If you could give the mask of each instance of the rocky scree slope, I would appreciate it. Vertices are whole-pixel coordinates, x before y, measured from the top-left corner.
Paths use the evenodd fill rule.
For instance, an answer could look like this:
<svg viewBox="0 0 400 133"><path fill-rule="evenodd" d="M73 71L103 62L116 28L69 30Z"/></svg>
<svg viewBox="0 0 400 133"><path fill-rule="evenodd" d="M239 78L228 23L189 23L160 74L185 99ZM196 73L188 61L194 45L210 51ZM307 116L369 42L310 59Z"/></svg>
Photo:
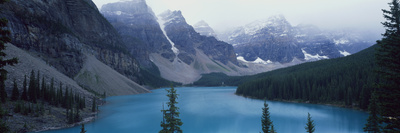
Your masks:
<svg viewBox="0 0 400 133"><path fill-rule="evenodd" d="M128 78L135 81L139 79L138 74L140 70L138 63L127 50L118 33L106 19L101 15L92 1L87 0L43 1L31 0L33 1L17 0L12 0L0 6L2 8L0 16L9 19L9 29L11 32L12 43L16 46L30 52L38 57L64 74L71 78L75 77L79 73L87 59L86 54L92 55L102 62ZM85 83L81 83L81 86L89 86ZM96 88L88 88L91 89L96 91ZM117 88L108 88L111 89L119 89Z"/></svg>

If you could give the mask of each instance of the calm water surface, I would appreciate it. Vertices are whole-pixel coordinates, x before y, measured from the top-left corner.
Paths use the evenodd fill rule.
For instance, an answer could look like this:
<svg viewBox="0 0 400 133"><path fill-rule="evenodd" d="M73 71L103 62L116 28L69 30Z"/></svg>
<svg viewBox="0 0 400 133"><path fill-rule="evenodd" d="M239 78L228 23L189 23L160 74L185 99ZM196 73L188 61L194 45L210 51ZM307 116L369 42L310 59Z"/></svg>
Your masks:
<svg viewBox="0 0 400 133"><path fill-rule="evenodd" d="M250 99L234 95L236 87L182 87L176 88L179 95L177 107L180 107L180 117L184 123L181 127L183 132L194 133L257 133L261 131L261 120L263 101L259 100ZM160 123L162 119L162 103L168 102L165 89L157 89L152 93L136 95L109 97L105 106L100 107L101 112L95 121L84 125L88 133L118 133L122 132L131 133L155 133L161 130ZM309 112L316 125L316 133L347 133L361 132L366 121L368 114L364 112L348 109L321 105L267 101L270 108L270 113L275 129L280 133L292 133L305 132L304 128L307 118L307 113ZM80 133L80 126L72 128L48 131L46 133Z"/></svg>

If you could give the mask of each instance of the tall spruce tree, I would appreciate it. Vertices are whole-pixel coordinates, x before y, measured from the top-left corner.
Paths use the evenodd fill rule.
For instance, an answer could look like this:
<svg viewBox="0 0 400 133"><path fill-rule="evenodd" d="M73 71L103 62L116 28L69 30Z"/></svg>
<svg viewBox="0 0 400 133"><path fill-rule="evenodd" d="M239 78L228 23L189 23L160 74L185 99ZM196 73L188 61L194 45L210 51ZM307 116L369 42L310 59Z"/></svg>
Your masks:
<svg viewBox="0 0 400 133"><path fill-rule="evenodd" d="M306 132L311 133L313 133L315 130L315 125L314 120L311 119L311 117L310 113L308 113L307 122L305 127L306 131Z"/></svg>
<svg viewBox="0 0 400 133"><path fill-rule="evenodd" d="M14 101L18 100L19 96L19 91L16 81L16 79L14 79L13 83L14 85L13 86L11 100Z"/></svg>
<svg viewBox="0 0 400 133"><path fill-rule="evenodd" d="M362 129L366 132L371 133L380 133L380 130L381 128L379 124L378 110L377 103L377 98L375 92L373 92L370 99L370 103L368 109L370 112L369 111L369 116L366 123L364 128Z"/></svg>
<svg viewBox="0 0 400 133"><path fill-rule="evenodd" d="M384 36L381 41L377 41L378 47L375 55L377 64L379 66L377 71L382 80L379 82L377 92L378 100L378 108L381 109L380 114L382 122L385 122L384 132L400 132L400 81L400 17L400 6L398 0L393 0L389 3L390 9L388 10L383 9L383 16L387 21L382 23L386 29L386 32L382 35Z"/></svg>
<svg viewBox="0 0 400 133"><path fill-rule="evenodd" d="M36 95L37 91L36 93L36 85L35 74L33 70L31 72L29 84L28 91L29 101L36 103L36 97L37 99Z"/></svg>
<svg viewBox="0 0 400 133"><path fill-rule="evenodd" d="M274 130L274 126L275 125L271 124L271 128L270 133L277 133L275 129Z"/></svg>
<svg viewBox="0 0 400 133"><path fill-rule="evenodd" d="M93 97L92 100L92 112L96 112L97 111L96 108L97 104L96 106L96 98Z"/></svg>
<svg viewBox="0 0 400 133"><path fill-rule="evenodd" d="M27 87L27 78L25 74L23 84L23 88L21 96L21 100L23 100L27 101L28 100Z"/></svg>
<svg viewBox="0 0 400 133"><path fill-rule="evenodd" d="M166 125L163 126L163 122L161 125L164 128L159 132L162 133L166 132L170 133L174 133L179 132L177 133L182 133L182 131L180 128L180 127L183 123L179 117L179 107L178 107L175 105L179 103L177 101L179 94L176 93L176 91L172 85L171 88L171 89L166 91L168 92L167 97L169 97L169 102L167 102L169 109L165 110L162 110L165 119L165 123ZM165 129L164 127L165 126L167 128Z"/></svg>
<svg viewBox="0 0 400 133"><path fill-rule="evenodd" d="M14 64L18 63L18 59L16 58L8 59L4 59L5 56L6 58L6 53L4 53L4 51L6 48L5 44L9 42L11 42L10 34L11 34L9 30L7 29L6 29L8 21L6 18L0 18L0 99L2 103L5 103L7 98L7 94L5 90L5 81L7 78L7 70L4 69L5 66L9 65L13 66ZM6 2L8 0L0 0L0 4L2 4Z"/></svg>
<svg viewBox="0 0 400 133"><path fill-rule="evenodd" d="M270 130L272 123L271 119L270 118L269 108L267 102L266 104L266 100L264 100L264 107L262 109L262 119L261 117L262 129L263 133L270 133L271 130Z"/></svg>

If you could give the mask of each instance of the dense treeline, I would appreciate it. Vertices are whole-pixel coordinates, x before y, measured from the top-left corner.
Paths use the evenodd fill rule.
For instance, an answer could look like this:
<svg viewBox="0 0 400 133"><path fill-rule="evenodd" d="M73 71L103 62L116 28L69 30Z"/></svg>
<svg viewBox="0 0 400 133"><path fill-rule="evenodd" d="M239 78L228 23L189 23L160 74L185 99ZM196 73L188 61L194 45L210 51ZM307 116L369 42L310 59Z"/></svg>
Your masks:
<svg viewBox="0 0 400 133"><path fill-rule="evenodd" d="M38 71L36 75L32 69L29 79L29 85L27 80L28 80L26 75L24 79L22 88L22 92L19 91L17 84L14 79L14 83L13 92L11 98L12 101L16 101L14 111L16 113L20 113L24 115L28 115L39 116L44 113L44 104L52 105L57 107L61 107L66 109L67 121L69 123L73 123L81 120L79 113L79 109L80 111L86 107L86 99L84 96L80 96L79 93L74 93L71 89L67 87L63 90L63 84L55 85L54 79L51 79L50 84L47 84L45 77L40 78L40 72Z"/></svg>
<svg viewBox="0 0 400 133"><path fill-rule="evenodd" d="M306 63L291 67L277 70L257 75L257 80L252 80L238 86L236 93L240 95L252 97L261 99L265 98L269 100L293 100L308 101L314 103L330 103L341 104L349 106L357 106L363 109L368 107L370 97L373 85L378 81L378 77L374 72L375 66L374 53L376 45L371 47L356 54L347 57ZM247 78L251 80L255 78Z"/></svg>

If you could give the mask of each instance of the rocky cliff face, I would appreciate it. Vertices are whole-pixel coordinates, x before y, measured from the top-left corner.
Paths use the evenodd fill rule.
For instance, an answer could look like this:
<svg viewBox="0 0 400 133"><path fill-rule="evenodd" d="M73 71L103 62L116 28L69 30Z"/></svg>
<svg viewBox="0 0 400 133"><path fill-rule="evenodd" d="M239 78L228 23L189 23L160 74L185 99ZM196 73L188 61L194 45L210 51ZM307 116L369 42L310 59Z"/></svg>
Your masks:
<svg viewBox="0 0 400 133"><path fill-rule="evenodd" d="M160 75L164 78L174 81L184 83L190 83L198 79L203 73L218 72L234 72L227 66L231 64L234 68L236 64L238 64L233 47L225 42L219 41L213 37L203 36L196 32L193 27L187 24L180 11L168 11L156 16L144 0L134 0L107 4L102 7L101 11L105 16L117 30L126 44L129 52L137 57L142 67L147 67L156 70L150 67L156 66Z"/></svg>
<svg viewBox="0 0 400 133"><path fill-rule="evenodd" d="M139 67L135 59L130 55L116 30L112 26L98 11L92 1L88 0L66 0L60 1L38 0L27 1L23 0L11 0L4 5L0 5L1 12L0 16L9 19L9 30L11 31L12 43L18 47L28 51L38 56L50 65L71 78L77 75L83 66L85 59L84 54L88 54L93 55L102 62L106 64L131 79L136 79L135 75L140 71Z"/></svg>
<svg viewBox="0 0 400 133"><path fill-rule="evenodd" d="M203 20L201 21L200 21L197 23L193 25L193 27L195 30L197 32L201 35L210 37L214 37L217 38L217 35L213 29Z"/></svg>
<svg viewBox="0 0 400 133"><path fill-rule="evenodd" d="M161 19L165 22L165 30L168 36L175 44L175 46L179 51L178 57L187 64L191 64L194 60L194 56L196 56L196 50L194 49L199 49L203 51L209 58L219 61L225 64L231 62L237 64L236 56L233 47L225 42L219 41L213 37L203 36L196 32L193 27L187 24L185 19L182 15L181 11L167 11L159 15Z"/></svg>
<svg viewBox="0 0 400 133"><path fill-rule="evenodd" d="M156 17L151 9L144 0L136 0L134 1L129 1L106 4L101 8L101 12L110 23L114 26L121 36L129 51L132 54L138 59L142 67L150 67L153 65L149 59L149 53L159 53L165 58L171 61L175 58L175 55L171 49L171 45L166 38L161 30Z"/></svg>

